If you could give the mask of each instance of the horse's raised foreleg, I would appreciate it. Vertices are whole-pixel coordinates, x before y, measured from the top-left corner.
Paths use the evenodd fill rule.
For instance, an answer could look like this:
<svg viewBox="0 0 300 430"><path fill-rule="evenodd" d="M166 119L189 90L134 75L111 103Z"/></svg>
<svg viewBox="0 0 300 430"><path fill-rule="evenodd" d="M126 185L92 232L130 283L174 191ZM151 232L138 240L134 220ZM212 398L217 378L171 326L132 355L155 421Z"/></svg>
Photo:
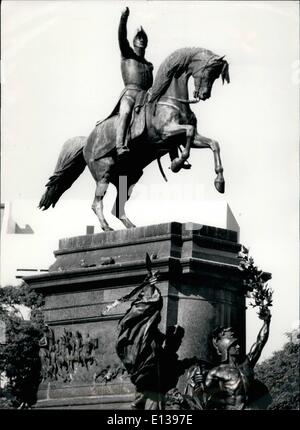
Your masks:
<svg viewBox="0 0 300 430"><path fill-rule="evenodd" d="M173 123L168 126L169 127L164 129L163 134L163 139L168 139L176 136L185 135L186 139L186 144L184 148L179 157L174 158L171 164L171 170L176 173L183 167L185 161L189 158L190 154L190 150L194 137L195 131L195 127L192 125Z"/></svg>
<svg viewBox="0 0 300 430"><path fill-rule="evenodd" d="M169 153L169 158L170 156L171 164L177 157L177 159L181 159L179 157L179 151L182 152L181 148L180 147L181 142L179 142L178 146L172 147ZM185 169L189 169L192 167L190 163L188 161L184 161L186 162L180 167Z"/></svg>
<svg viewBox="0 0 300 430"><path fill-rule="evenodd" d="M142 171L134 175L128 176L118 176L113 183L117 190L117 194L115 202L112 210L112 214L118 218L125 226L127 228L134 228L135 226L129 219L126 214L125 209L125 204L129 199L131 195L134 186L142 175Z"/></svg>
<svg viewBox="0 0 300 430"><path fill-rule="evenodd" d="M104 178L103 179L97 182L95 197L92 206L92 208L99 220L101 228L105 231L109 231L113 230L108 224L104 216L103 211L103 199L107 190L109 184L107 180Z"/></svg>
<svg viewBox="0 0 300 430"><path fill-rule="evenodd" d="M191 146L193 148L208 148L212 150L214 157L215 171L217 175L214 183L216 188L219 193L224 193L225 187L225 183L223 175L223 168L220 155L220 147L218 142L212 139L208 138L196 133L193 142Z"/></svg>

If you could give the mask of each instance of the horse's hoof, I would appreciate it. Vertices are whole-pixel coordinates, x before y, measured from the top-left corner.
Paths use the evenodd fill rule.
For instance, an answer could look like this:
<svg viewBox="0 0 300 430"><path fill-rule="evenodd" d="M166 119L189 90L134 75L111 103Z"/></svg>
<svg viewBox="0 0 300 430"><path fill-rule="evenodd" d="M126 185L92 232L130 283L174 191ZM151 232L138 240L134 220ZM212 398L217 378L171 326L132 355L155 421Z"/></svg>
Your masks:
<svg viewBox="0 0 300 430"><path fill-rule="evenodd" d="M109 227L105 227L104 226L103 231L107 232L105 231L114 231L114 229L108 226Z"/></svg>
<svg viewBox="0 0 300 430"><path fill-rule="evenodd" d="M223 178L222 180L216 179L214 183L215 185L215 187L218 192L223 194L225 191L225 182Z"/></svg>
<svg viewBox="0 0 300 430"><path fill-rule="evenodd" d="M182 167L183 163L180 159L180 161L178 160L173 160L171 164L171 171L174 173L176 173L180 171Z"/></svg>
<svg viewBox="0 0 300 430"><path fill-rule="evenodd" d="M126 217L120 217L119 219L124 225L127 229L131 228L135 228L137 226L135 225Z"/></svg>

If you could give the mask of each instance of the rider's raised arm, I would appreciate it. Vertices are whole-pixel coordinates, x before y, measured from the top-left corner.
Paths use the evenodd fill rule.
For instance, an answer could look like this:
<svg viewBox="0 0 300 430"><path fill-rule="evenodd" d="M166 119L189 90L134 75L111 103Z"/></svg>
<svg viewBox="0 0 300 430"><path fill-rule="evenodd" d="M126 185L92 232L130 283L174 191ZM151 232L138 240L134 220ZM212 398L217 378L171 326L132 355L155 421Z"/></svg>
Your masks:
<svg viewBox="0 0 300 430"><path fill-rule="evenodd" d="M125 58L127 58L131 55L132 51L132 48L131 48L127 38L127 22L129 14L129 10L127 6L126 9L122 12L120 20L118 33L119 45L121 51L121 55Z"/></svg>
<svg viewBox="0 0 300 430"><path fill-rule="evenodd" d="M251 348L251 349L248 355L247 354L251 366L254 367L259 359L262 351L268 339L269 335L269 331L271 316L269 309L268 309L263 317L264 323L257 337L256 341Z"/></svg>

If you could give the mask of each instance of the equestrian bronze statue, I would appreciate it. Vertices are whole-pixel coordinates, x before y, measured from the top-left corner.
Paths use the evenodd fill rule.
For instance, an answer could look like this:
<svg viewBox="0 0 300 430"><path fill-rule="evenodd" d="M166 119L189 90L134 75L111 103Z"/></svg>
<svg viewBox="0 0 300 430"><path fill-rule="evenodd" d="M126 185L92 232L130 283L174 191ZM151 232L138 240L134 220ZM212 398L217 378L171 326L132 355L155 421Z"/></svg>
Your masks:
<svg viewBox="0 0 300 430"><path fill-rule="evenodd" d="M171 170L176 173L183 168L189 168L188 160L191 148L208 148L213 151L216 176L215 187L220 193L224 192L225 185L218 141L200 135L196 130L197 120L189 105L210 98L214 81L221 76L223 81L229 82L228 62L208 49L195 48L182 48L175 51L165 59L158 70L152 87L145 93L145 97L135 97L130 123L127 127L126 140L122 134L122 120L119 111L125 98L122 97L112 114L104 121L98 122L88 137L75 137L68 140L63 146L54 172L46 185L47 189L38 206L44 210L56 204L60 197L73 183L79 177L87 164L96 182L96 191L92 208L99 220L101 228L105 231L112 230L103 216L103 200L109 184L114 184L118 192L112 213L128 228L135 227L125 214L125 203L129 198L133 188L143 174L143 169L153 161L157 159L161 172L160 158L168 153L171 160ZM189 100L188 82L191 75L194 80L194 98ZM125 146L129 149L125 157L118 156L117 147ZM130 63L133 59L123 60Z"/></svg>

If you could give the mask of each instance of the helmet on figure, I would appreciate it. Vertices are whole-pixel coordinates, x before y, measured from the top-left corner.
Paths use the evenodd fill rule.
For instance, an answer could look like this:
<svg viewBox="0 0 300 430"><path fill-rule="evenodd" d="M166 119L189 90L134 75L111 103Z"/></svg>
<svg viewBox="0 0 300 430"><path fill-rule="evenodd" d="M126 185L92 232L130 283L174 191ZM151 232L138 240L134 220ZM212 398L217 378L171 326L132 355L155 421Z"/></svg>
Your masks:
<svg viewBox="0 0 300 430"><path fill-rule="evenodd" d="M148 44L148 38L146 33L142 27L141 25L137 30L133 40L133 43L134 47L141 48L146 48Z"/></svg>
<svg viewBox="0 0 300 430"><path fill-rule="evenodd" d="M222 327L220 327L214 331L212 341L215 348L217 352L221 357L221 362L226 362L228 359L228 352L230 347L238 343L238 339L234 336L234 333L231 327L226 328Z"/></svg>

